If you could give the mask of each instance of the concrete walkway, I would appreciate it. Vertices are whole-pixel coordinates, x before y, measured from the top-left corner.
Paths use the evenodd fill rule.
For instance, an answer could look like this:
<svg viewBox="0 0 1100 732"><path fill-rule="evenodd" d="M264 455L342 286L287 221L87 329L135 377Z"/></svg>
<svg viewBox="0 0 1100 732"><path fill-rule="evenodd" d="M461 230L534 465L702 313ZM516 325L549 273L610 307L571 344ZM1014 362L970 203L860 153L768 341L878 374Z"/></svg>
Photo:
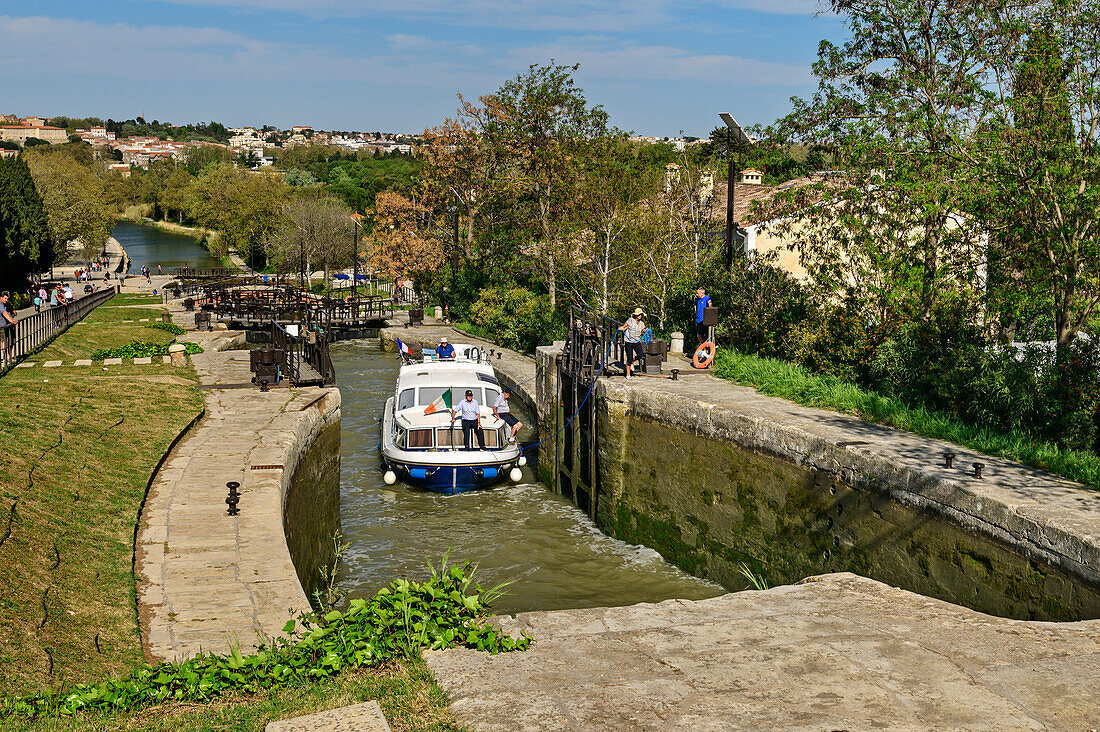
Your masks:
<svg viewBox="0 0 1100 732"><path fill-rule="evenodd" d="M136 549L139 618L146 655L154 661L184 658L201 651L225 652L238 645L244 653L254 648L262 638L279 635L287 619L310 608L286 544L283 528L283 500L293 472L312 435L330 420L339 419L340 392L333 388L275 389L263 394L256 388L215 388L220 385L249 383L249 352L214 350L239 343L236 333L189 331L182 339L199 341L208 351L191 357L204 389L206 416L171 453L155 478L141 517ZM240 515L227 516L226 483L233 479L241 484ZM188 325L181 308L174 304L177 322Z"/></svg>
<svg viewBox="0 0 1100 732"><path fill-rule="evenodd" d="M497 621L511 635L525 630L536 639L528 651L493 656L466 648L424 654L462 724L480 732L583 730L929 730L1096 730L1100 725L1096 691L1100 682L1100 621L1067 624L1031 623L994 618L848 574L835 574L764 592L744 592L696 602L673 600L654 605L523 614Z"/></svg>

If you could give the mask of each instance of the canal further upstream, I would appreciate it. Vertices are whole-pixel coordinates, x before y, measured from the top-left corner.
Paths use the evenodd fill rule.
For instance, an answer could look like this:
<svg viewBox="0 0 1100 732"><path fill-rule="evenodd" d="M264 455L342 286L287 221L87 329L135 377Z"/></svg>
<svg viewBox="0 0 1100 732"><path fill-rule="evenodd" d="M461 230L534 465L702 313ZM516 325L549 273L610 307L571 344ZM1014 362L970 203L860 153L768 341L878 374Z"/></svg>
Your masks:
<svg viewBox="0 0 1100 732"><path fill-rule="evenodd" d="M125 221L121 221L115 225L111 235L122 245L131 261L131 272L140 271L141 265L148 265L155 273L159 263L167 274L169 270L182 267L201 268L220 267L222 263L192 237L169 233L151 226L140 225Z"/></svg>
<svg viewBox="0 0 1100 732"><path fill-rule="evenodd" d="M393 393L398 366L395 354L383 352L376 339L334 343L331 352L342 394L341 497L341 531L349 549L343 554L339 583L353 597L368 596L397 578L426 578L429 561L437 566L448 551L452 562L472 561L478 565L478 581L486 587L510 580L508 593L493 606L498 613L633 604L674 598L701 599L724 593L720 586L691 576L665 562L656 551L609 538L567 500L538 483L529 467L520 483L504 483L495 488L447 497L400 483L387 487L379 470L379 419L386 399ZM526 425L519 439L534 437Z"/></svg>

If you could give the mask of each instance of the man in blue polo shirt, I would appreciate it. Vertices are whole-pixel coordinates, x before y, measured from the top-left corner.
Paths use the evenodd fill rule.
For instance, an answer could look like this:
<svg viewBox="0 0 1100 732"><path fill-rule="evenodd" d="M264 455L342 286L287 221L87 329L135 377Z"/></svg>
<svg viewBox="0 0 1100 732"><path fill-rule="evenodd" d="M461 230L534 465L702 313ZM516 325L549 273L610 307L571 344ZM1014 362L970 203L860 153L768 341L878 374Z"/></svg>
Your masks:
<svg viewBox="0 0 1100 732"><path fill-rule="evenodd" d="M448 342L447 338L441 338L440 344L436 350L436 355L437 359L455 359L455 352L453 347Z"/></svg>
<svg viewBox="0 0 1100 732"><path fill-rule="evenodd" d="M708 327L703 325L705 308L709 306L711 302L711 298L707 295L704 288L700 287L697 291L695 301L695 325L698 344L701 345L707 341L708 331Z"/></svg>

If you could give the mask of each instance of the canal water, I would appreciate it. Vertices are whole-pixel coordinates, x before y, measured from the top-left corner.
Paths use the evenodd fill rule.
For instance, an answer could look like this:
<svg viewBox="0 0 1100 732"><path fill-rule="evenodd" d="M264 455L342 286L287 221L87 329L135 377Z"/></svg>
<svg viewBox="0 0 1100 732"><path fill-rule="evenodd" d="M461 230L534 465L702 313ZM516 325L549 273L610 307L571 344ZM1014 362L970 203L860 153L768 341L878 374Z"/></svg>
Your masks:
<svg viewBox="0 0 1100 732"><path fill-rule="evenodd" d="M383 352L376 339L335 343L330 350L342 394L341 497L341 531L349 548L342 559L339 583L353 597L369 596L396 578L423 579L429 575L428 562L438 565L448 551L452 562L470 561L478 564L478 580L485 588L506 581L513 582L494 610L502 612L625 605L676 598L701 599L724 593L720 586L691 576L665 562L656 551L609 538L566 499L547 490L527 467L523 481L449 497L401 484L386 486L379 470L379 419L386 399L393 393L398 364L395 354ZM526 425L519 439L533 439L533 434Z"/></svg>
<svg viewBox="0 0 1100 732"><path fill-rule="evenodd" d="M141 265L148 265L155 274L158 263L166 271L182 267L203 268L220 267L222 263L192 237L165 232L151 226L140 225L125 221L121 221L115 225L112 234L121 244L131 261L131 271L140 271Z"/></svg>

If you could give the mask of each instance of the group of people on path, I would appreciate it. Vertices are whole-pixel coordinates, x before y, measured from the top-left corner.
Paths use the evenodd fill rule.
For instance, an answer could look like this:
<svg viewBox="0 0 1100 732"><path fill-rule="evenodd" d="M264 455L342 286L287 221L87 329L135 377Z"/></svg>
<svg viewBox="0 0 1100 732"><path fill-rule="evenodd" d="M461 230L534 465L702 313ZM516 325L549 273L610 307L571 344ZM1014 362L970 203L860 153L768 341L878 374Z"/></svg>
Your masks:
<svg viewBox="0 0 1100 732"><path fill-rule="evenodd" d="M43 306L54 307L71 303L75 298L75 293L72 288L68 283L62 284L59 283L50 288L49 294L44 286L40 286L36 289L32 287L28 294L31 295L36 312L40 312Z"/></svg>
<svg viewBox="0 0 1100 732"><path fill-rule="evenodd" d="M631 379L634 362L640 360L644 366L645 359L644 336L647 327L644 321L645 314L641 307L636 307L629 318L618 329L624 336L625 351L624 358L627 379ZM703 345L709 341L709 326L704 324L705 309L713 304L703 287L699 287L694 301L695 317L695 331L699 347Z"/></svg>

